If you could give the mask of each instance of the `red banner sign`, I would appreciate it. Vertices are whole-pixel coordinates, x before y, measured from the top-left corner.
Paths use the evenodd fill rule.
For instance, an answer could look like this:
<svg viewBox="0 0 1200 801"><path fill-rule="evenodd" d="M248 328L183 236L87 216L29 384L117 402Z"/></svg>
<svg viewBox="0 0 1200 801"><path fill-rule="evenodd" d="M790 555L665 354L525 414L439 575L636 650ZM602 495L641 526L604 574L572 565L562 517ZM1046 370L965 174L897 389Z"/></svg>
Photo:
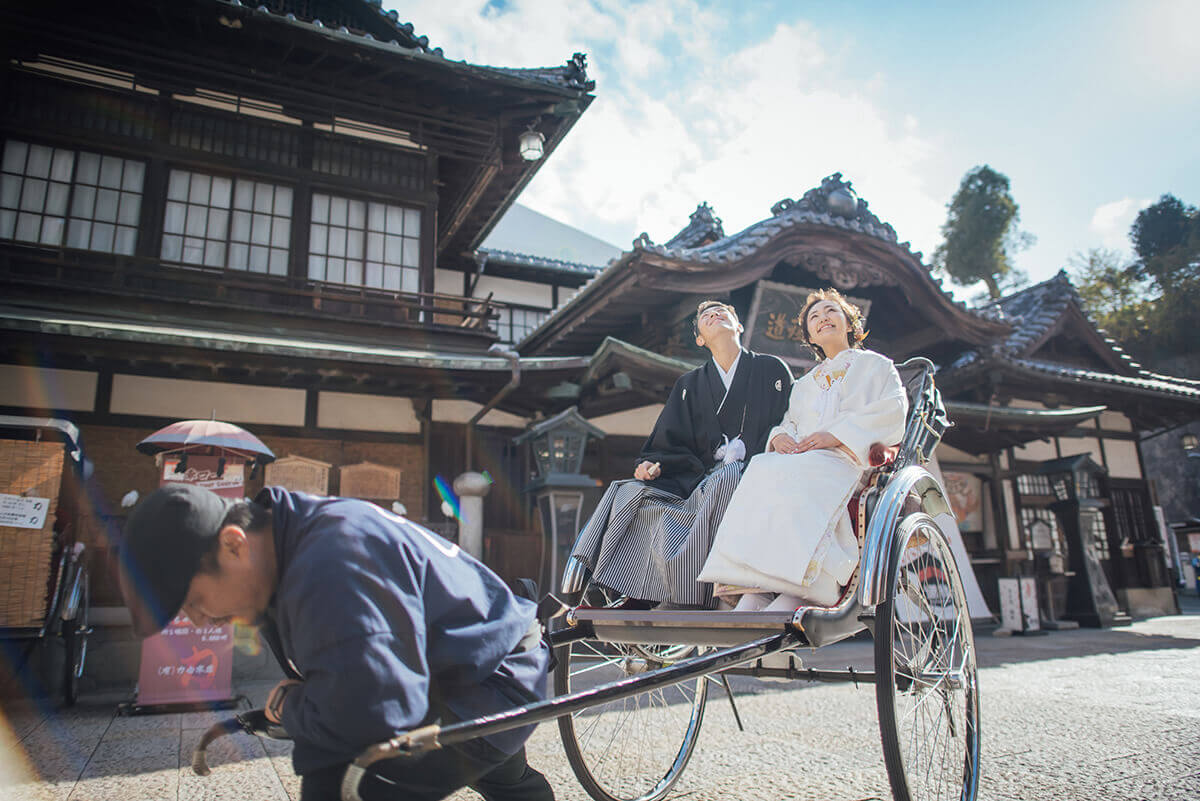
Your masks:
<svg viewBox="0 0 1200 801"><path fill-rule="evenodd" d="M142 706L221 701L232 699L233 625L197 627L181 612L162 632L143 640L137 703ZM224 497L241 498L244 493L244 465L239 457L228 458L222 469L217 457L189 454L183 469L179 470L181 455L171 455L163 458L160 480L161 485L182 481L207 488Z"/></svg>

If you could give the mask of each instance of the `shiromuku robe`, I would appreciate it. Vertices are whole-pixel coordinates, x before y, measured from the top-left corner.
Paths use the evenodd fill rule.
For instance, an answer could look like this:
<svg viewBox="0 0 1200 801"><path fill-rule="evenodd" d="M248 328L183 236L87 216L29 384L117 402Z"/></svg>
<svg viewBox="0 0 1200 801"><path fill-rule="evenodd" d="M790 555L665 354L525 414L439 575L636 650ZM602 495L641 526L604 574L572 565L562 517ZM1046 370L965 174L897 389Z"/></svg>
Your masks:
<svg viewBox="0 0 1200 801"><path fill-rule="evenodd" d="M661 475L653 481L623 480L612 483L577 539L573 551L591 570L594 581L626 596L657 602L702 605L711 603L712 587L695 581L720 519L739 479L744 462L723 463L715 454L721 445L740 436L745 445L747 458L764 450L770 430L783 416L792 382L791 370L779 358L742 350L728 393L713 360L679 377L634 466L643 461L660 463Z"/></svg>
<svg viewBox="0 0 1200 801"><path fill-rule="evenodd" d="M842 448L813 450L797 454L764 453L752 459L727 509L699 580L798 596L809 603L824 605L835 603L859 560L858 547L846 507L868 465L872 444L894 445L903 439L908 402L901 379L890 359L871 351L850 349L822 362L793 384L787 412L779 426L769 431L767 443L782 431L798 441L815 432L827 431L843 443Z"/></svg>

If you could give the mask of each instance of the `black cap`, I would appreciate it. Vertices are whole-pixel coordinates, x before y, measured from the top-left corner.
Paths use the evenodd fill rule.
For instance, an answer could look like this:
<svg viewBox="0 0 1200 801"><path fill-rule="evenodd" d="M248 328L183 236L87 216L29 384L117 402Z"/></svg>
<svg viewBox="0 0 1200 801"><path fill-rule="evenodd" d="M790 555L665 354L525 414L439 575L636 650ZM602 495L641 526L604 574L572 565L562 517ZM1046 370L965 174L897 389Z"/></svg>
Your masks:
<svg viewBox="0 0 1200 801"><path fill-rule="evenodd" d="M185 601L191 582L199 567L201 556L212 548L228 509L234 502L201 487L180 482L161 487L148 496L134 509L125 526L124 541L120 551L120 586L125 602L131 613L135 632L141 638L160 632L179 611Z"/></svg>

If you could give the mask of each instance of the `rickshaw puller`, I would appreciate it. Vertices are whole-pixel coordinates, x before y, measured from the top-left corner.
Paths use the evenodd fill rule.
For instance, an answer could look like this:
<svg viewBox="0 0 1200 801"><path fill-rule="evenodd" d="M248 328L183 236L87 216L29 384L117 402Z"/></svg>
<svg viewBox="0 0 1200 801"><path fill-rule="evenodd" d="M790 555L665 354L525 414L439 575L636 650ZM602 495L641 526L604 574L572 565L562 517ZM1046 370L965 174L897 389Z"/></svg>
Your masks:
<svg viewBox="0 0 1200 801"><path fill-rule="evenodd" d="M230 501L194 485L176 484L157 489L136 508L127 523L121 555L121 588L139 637L157 633L182 609L196 625L219 625L235 620L261 623L285 673L296 671L304 680L284 680L272 690L266 706L268 718L281 723L295 741L293 764L301 779L301 801L338 799L345 768L367 746L432 722L449 723L504 711L543 698L549 657L531 601L515 597L500 578L455 545L409 521L361 500L310 496L269 486L252 501ZM490 801L547 801L554 796L544 777L526 764L523 745L533 727L525 727L424 754L377 763L359 788L363 799L440 799L467 785Z"/></svg>

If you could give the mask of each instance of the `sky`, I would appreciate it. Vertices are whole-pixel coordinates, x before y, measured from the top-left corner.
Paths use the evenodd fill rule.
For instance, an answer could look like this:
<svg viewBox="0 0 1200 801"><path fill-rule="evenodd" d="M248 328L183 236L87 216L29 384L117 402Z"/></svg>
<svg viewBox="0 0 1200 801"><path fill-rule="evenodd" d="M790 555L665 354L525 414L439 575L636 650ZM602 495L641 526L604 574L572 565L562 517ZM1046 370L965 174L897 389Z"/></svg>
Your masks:
<svg viewBox="0 0 1200 801"><path fill-rule="evenodd" d="M1129 255L1128 231L1139 210L1169 192L1190 205L1200 205L1200 66L1195 37L1200 27L1200 1L1188 0L923 3L783 0L568 0L384 0L450 59L507 67L556 66L578 51L586 53L596 99L519 198L521 203L627 250L641 232L662 243L683 227L699 202L708 201L730 235L770 215L770 206L784 198L798 198L828 175L840 171L875 213L928 258L940 242L947 205L966 172L983 163L1008 176L1020 211L1019 227L1037 240L1014 259L1033 281L1045 280L1089 248L1111 248Z"/></svg>

